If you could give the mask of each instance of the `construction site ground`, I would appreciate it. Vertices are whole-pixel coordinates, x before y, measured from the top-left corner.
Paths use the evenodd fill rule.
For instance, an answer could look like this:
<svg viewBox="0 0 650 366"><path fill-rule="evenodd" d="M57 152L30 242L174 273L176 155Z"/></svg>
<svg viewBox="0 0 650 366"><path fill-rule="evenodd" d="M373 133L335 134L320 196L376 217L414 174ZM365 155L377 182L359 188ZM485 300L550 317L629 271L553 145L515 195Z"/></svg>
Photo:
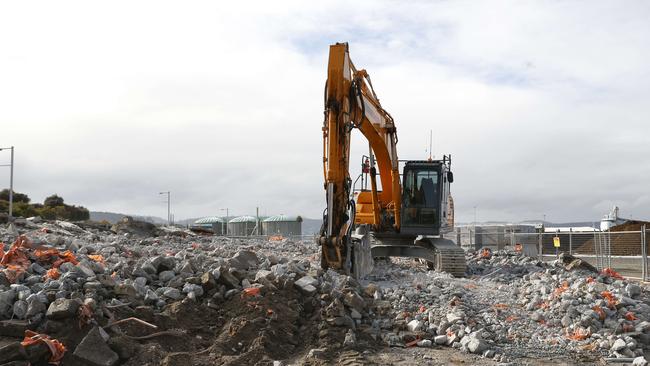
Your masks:
<svg viewBox="0 0 650 366"><path fill-rule="evenodd" d="M372 274L360 281L320 267L319 247L311 240L270 240L202 236L180 229L143 228L128 222L110 228L63 222L26 222L11 228L0 228L0 241L5 242L0 274L0 365L44 365L53 360L65 365L371 365L602 365L609 359L640 363L650 341L650 301L647 288L613 273L598 273L581 263L545 262L512 252L468 253L467 277L459 278L427 270L425 265L409 258L376 261ZM64 347L48 348L57 342Z"/></svg>

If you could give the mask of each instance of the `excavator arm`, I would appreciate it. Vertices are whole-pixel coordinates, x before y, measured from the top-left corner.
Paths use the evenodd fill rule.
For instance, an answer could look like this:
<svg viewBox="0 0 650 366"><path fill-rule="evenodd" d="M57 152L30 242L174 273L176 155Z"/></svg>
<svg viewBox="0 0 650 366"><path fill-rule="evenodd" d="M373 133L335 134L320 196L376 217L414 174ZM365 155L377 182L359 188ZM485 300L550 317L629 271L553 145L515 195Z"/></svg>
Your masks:
<svg viewBox="0 0 650 366"><path fill-rule="evenodd" d="M347 43L338 43L330 47L328 70L328 76L325 89L325 104L323 129L323 164L327 207L324 216L319 241L322 248L322 267L350 272L354 271L350 258L351 235L355 223L356 207L352 194L351 180L349 171L351 130L358 128L368 141L373 155L373 164L370 168L371 194L371 213L368 218L356 220L358 222L371 224L375 230L392 230L400 232L401 186L398 159L396 150L397 138L394 122L390 114L383 109L375 93L366 70L357 70L350 59ZM382 190L378 191L376 179L378 167Z"/></svg>

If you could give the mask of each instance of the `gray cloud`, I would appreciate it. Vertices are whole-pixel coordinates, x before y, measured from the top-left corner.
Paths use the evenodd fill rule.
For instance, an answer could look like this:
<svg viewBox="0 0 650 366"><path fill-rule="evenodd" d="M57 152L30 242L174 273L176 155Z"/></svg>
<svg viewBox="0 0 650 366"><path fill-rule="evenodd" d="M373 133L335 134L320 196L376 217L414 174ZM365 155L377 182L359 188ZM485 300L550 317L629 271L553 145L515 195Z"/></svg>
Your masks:
<svg viewBox="0 0 650 366"><path fill-rule="evenodd" d="M650 144L647 123L650 77L645 64L650 57L650 7L645 1L626 2L624 6L604 1L532 2L507 1L486 3L460 2L415 2L397 7L393 2L347 2L306 5L294 2L237 6L198 2L181 6L168 2L92 4L82 2L59 4L42 3L36 8L17 3L0 5L0 120L2 145L16 145L16 188L39 200L53 192L92 209L165 216L165 206L157 192L170 189L176 218L218 214L226 207L236 214L252 213L258 205L266 213L294 213L318 218L324 206L321 157L322 90L326 72L327 45L349 40L354 63L369 70L381 101L397 120L400 158L425 158L430 128L434 130L434 152L453 154L456 183L453 188L459 221L473 221L473 206L478 206L479 219L512 220L541 218L545 213L549 220L597 220L615 203L624 215L649 218ZM357 133L352 154L362 155L368 148ZM0 170L0 180L7 181L7 170ZM358 174L357 158L353 159L353 174Z"/></svg>

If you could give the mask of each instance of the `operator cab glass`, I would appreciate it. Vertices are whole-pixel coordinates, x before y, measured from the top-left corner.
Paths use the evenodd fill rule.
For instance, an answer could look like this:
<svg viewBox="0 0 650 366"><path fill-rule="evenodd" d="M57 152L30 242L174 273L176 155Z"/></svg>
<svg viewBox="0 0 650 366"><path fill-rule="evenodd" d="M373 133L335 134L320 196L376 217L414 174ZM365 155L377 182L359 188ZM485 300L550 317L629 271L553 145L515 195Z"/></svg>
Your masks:
<svg viewBox="0 0 650 366"><path fill-rule="evenodd" d="M440 172L440 165L425 162L413 164L407 164L404 169L403 180L402 214L401 221L402 232L408 232L411 228L422 234L433 234L438 232L440 219L440 201L441 195Z"/></svg>

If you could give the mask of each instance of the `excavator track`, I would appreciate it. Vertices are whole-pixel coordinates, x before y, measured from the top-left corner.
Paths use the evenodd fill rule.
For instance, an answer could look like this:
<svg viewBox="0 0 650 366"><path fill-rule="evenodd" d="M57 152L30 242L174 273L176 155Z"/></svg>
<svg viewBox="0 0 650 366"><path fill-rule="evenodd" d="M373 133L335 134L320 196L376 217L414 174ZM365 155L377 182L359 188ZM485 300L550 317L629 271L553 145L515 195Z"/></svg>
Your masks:
<svg viewBox="0 0 650 366"><path fill-rule="evenodd" d="M420 236L416 237L411 236L389 235L373 233L371 237L371 249L373 257L409 257L421 259L426 261L428 268L442 272L446 272L456 277L461 277L465 276L466 266L465 251L450 240L437 237Z"/></svg>
<svg viewBox="0 0 650 366"><path fill-rule="evenodd" d="M434 269L437 271L449 273L455 277L464 277L466 270L466 263L464 250L450 241L439 241L436 239L432 239L435 253L435 260L433 263L429 262L427 264L430 269Z"/></svg>

